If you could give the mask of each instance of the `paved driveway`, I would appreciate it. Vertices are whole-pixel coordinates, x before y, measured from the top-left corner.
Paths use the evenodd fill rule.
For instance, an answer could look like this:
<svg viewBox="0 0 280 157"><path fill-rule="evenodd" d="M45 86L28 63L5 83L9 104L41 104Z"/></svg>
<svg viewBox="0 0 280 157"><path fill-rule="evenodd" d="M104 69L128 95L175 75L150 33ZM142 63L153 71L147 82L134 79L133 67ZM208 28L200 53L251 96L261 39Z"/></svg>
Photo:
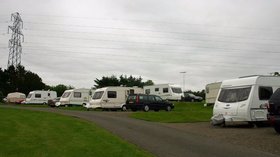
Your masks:
<svg viewBox="0 0 280 157"><path fill-rule="evenodd" d="M148 151L157 156L164 157L234 157L275 157L278 155L275 155L254 149L245 147L227 142L190 132L187 132L181 129L177 129L176 127L170 127L164 124L152 122L148 122L140 120L132 119L124 115L127 113L117 112L97 112L73 111L49 108L41 108L23 107L26 109L40 111L44 111L57 113L65 115L72 116L84 119L93 122L106 129L112 133ZM11 107L9 106L0 106L3 107Z"/></svg>

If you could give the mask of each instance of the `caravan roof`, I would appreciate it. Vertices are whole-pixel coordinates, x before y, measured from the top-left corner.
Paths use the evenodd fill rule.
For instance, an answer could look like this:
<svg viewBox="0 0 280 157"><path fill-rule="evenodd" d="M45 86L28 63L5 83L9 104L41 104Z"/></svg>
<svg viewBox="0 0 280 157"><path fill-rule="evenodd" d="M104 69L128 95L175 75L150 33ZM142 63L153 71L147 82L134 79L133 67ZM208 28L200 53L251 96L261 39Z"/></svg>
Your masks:
<svg viewBox="0 0 280 157"><path fill-rule="evenodd" d="M262 85L269 84L273 84L278 85L280 77L276 76L266 76L261 75L257 76L241 77L236 79L224 80L222 83L221 88L241 86L251 85L258 84L264 84Z"/></svg>

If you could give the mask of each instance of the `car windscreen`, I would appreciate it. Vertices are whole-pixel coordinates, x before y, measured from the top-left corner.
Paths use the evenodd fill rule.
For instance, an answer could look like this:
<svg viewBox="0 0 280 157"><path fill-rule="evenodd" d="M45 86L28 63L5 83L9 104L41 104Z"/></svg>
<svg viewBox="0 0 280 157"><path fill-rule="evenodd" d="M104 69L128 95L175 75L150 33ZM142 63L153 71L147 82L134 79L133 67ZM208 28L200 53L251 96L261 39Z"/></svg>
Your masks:
<svg viewBox="0 0 280 157"><path fill-rule="evenodd" d="M244 101L248 99L251 89L251 85L250 87L239 88L235 88L227 89L226 88L222 89L221 90L218 100L218 101L228 103Z"/></svg>
<svg viewBox="0 0 280 157"><path fill-rule="evenodd" d="M66 98L70 96L71 92L65 92L64 94L63 92L62 98Z"/></svg>
<svg viewBox="0 0 280 157"><path fill-rule="evenodd" d="M173 87L171 88L173 93L182 93L182 89L181 88L177 88Z"/></svg>
<svg viewBox="0 0 280 157"><path fill-rule="evenodd" d="M100 92L95 92L93 96L92 95L92 99L100 99L102 96L104 92L105 91L98 91Z"/></svg>
<svg viewBox="0 0 280 157"><path fill-rule="evenodd" d="M270 100L273 100L280 101L280 88L278 88L271 97Z"/></svg>

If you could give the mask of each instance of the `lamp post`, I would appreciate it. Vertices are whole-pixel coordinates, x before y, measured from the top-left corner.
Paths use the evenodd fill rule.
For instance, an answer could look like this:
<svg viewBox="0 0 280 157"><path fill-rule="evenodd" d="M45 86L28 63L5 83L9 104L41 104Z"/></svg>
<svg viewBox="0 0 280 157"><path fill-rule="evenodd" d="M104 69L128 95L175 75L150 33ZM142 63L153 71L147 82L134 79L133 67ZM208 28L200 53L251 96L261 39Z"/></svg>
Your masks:
<svg viewBox="0 0 280 157"><path fill-rule="evenodd" d="M179 73L183 74L183 93L185 89L185 77L186 71L184 71Z"/></svg>

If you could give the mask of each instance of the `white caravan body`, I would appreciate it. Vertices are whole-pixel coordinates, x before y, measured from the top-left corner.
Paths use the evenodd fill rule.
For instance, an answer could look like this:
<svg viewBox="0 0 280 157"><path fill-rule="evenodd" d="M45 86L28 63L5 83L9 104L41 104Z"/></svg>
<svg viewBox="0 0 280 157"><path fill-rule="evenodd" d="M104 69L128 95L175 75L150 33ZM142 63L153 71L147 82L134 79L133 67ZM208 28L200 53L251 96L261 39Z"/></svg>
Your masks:
<svg viewBox="0 0 280 157"><path fill-rule="evenodd" d="M12 92L14 93L9 93L7 96L7 102L16 103L24 101L26 99L26 95L24 93L16 92Z"/></svg>
<svg viewBox="0 0 280 157"><path fill-rule="evenodd" d="M205 96L206 104L209 105L214 105L220 89L222 82L214 82L216 83L211 83L206 85L205 92Z"/></svg>
<svg viewBox="0 0 280 157"><path fill-rule="evenodd" d="M56 91L45 91L38 90L34 91L31 91L26 98L25 102L23 103L30 104L47 104L48 100L49 100L53 99L57 97L57 95Z"/></svg>
<svg viewBox="0 0 280 157"><path fill-rule="evenodd" d="M138 87L123 87L115 86L117 87L112 86L110 87L108 87L100 88L95 91L89 104L87 104L86 108L102 108L107 109L105 108L116 109L120 109L124 105L127 98L129 94L141 94L143 93L143 89Z"/></svg>
<svg viewBox="0 0 280 157"><path fill-rule="evenodd" d="M65 106L72 105L81 105L85 106L88 103L93 92L93 90L84 88L80 88L78 89L72 89L64 91L64 92L61 97L59 103L55 104L58 106L61 105Z"/></svg>
<svg viewBox="0 0 280 157"><path fill-rule="evenodd" d="M182 91L182 89L179 85L171 84L157 84L159 85L144 86L145 95L146 94L151 94L160 96L162 99L167 100L176 101L181 100L184 95Z"/></svg>
<svg viewBox="0 0 280 157"><path fill-rule="evenodd" d="M257 122L263 121L267 121L267 110L265 105L270 97L276 89L280 87L280 77L270 76L253 76L249 77L243 77L236 79L222 81L221 87L213 109L213 112L212 123L214 118L215 117L223 116L224 122L254 122L258 124Z"/></svg>

